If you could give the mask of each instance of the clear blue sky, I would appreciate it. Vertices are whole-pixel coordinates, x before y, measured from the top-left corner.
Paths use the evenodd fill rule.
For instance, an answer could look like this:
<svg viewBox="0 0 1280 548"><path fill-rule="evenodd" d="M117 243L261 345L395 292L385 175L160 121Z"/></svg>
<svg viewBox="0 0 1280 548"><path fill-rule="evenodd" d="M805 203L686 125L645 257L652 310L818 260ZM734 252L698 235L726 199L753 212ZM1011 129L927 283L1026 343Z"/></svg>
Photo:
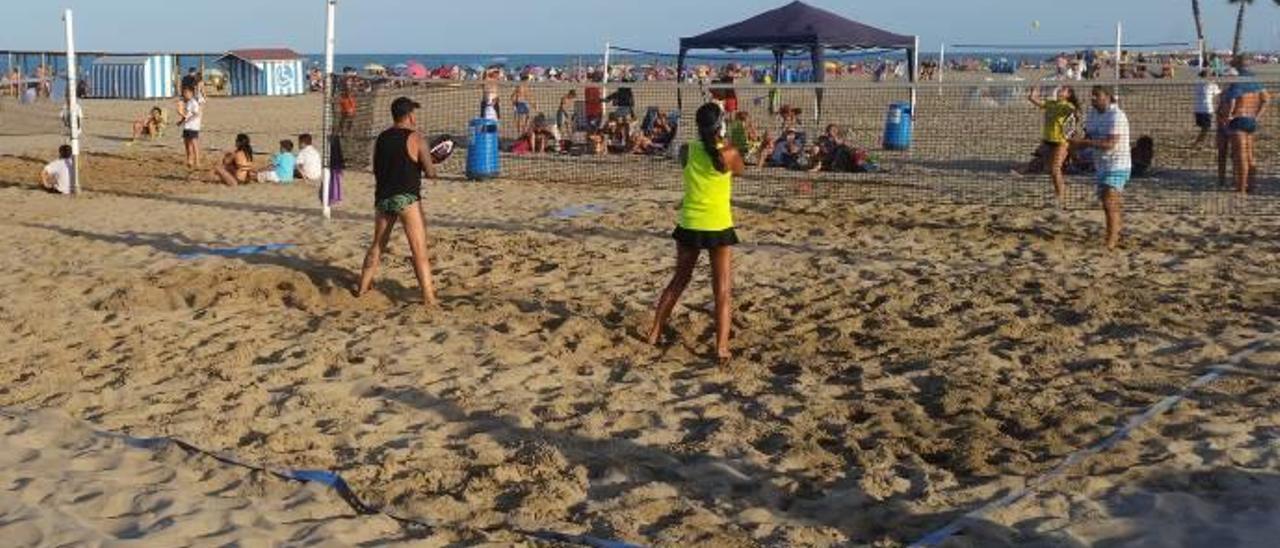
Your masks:
<svg viewBox="0 0 1280 548"><path fill-rule="evenodd" d="M339 4L338 53L582 53L598 51L605 40L631 47L668 52L675 50L677 37L700 33L784 4L789 0L341 0ZM61 7L76 10L78 47L85 50L182 50L215 51L248 46L287 46L303 52L320 52L323 46L324 0L17 0L4 2L0 49L58 49L62 45ZM809 0L812 4L899 34L920 34L925 51L935 51L939 43L988 42L1015 43L1087 43L1111 41L1117 19L1125 22L1127 36L1136 41L1192 40L1194 33L1189 0ZM1280 8L1270 0L1259 0L1250 9L1245 32L1247 49L1280 50ZM1235 12L1224 0L1203 0L1209 43L1219 49L1230 48ZM1038 31L1031 23L1041 21Z"/></svg>

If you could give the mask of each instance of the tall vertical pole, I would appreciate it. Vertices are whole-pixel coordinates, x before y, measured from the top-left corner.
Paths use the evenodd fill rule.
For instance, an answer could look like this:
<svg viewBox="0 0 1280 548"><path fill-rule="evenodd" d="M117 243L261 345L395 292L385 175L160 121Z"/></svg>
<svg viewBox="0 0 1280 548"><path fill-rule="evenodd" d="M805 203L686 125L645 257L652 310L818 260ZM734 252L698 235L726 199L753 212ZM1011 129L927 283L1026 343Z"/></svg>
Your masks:
<svg viewBox="0 0 1280 548"><path fill-rule="evenodd" d="M919 49L920 43L919 36L915 36L910 60L911 68L910 80L912 85L910 95L911 115L914 120L916 114L917 92L917 83L919 79Z"/></svg>
<svg viewBox="0 0 1280 548"><path fill-rule="evenodd" d="M1198 69L1201 71L1205 70L1205 42L1202 38L1197 40L1198 65Z"/></svg>
<svg viewBox="0 0 1280 548"><path fill-rule="evenodd" d="M1122 22L1118 21L1116 27L1115 67L1115 80L1121 80L1121 65L1123 49L1123 31Z"/></svg>
<svg viewBox="0 0 1280 548"><path fill-rule="evenodd" d="M321 194L323 213L325 220L331 218L330 192L331 180L331 170L328 157L329 151L329 133L332 123L333 106L335 29L335 17L337 0L327 0L325 51L324 117L323 148L326 152L326 157L322 159L323 170L321 184Z"/></svg>
<svg viewBox="0 0 1280 548"><path fill-rule="evenodd" d="M69 127L72 152L71 175L71 190L73 194L80 194L79 170L80 140L80 120L78 114L78 98L76 94L77 79L76 58L74 39L74 27L72 10L66 8L64 15L66 34L67 80L66 90ZM46 77L50 76L46 72Z"/></svg>
<svg viewBox="0 0 1280 548"><path fill-rule="evenodd" d="M610 73L610 60L611 46L609 42L606 42L603 60L604 66L601 89L602 95L608 95L607 87Z"/></svg>

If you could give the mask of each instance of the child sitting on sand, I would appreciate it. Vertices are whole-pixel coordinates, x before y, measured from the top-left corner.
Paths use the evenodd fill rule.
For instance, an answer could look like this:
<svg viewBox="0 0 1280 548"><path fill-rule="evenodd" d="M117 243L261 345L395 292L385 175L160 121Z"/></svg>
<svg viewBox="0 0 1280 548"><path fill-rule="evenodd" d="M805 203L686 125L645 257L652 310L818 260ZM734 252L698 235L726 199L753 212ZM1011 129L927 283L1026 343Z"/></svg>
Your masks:
<svg viewBox="0 0 1280 548"><path fill-rule="evenodd" d="M40 173L40 187L49 193L64 194L70 194L73 186L73 169L72 148L68 145L60 145L59 150L59 158L47 164Z"/></svg>
<svg viewBox="0 0 1280 548"><path fill-rule="evenodd" d="M163 127L167 122L164 110L159 107L153 107L145 118L135 121L132 128L132 140L126 145L131 146L137 141L140 136L148 136L152 141L163 136Z"/></svg>
<svg viewBox="0 0 1280 548"><path fill-rule="evenodd" d="M258 172L258 181L278 183L292 183L294 180L294 176L296 164L296 159L292 152L294 147L292 141L287 139L280 141L280 151L269 159L272 169Z"/></svg>

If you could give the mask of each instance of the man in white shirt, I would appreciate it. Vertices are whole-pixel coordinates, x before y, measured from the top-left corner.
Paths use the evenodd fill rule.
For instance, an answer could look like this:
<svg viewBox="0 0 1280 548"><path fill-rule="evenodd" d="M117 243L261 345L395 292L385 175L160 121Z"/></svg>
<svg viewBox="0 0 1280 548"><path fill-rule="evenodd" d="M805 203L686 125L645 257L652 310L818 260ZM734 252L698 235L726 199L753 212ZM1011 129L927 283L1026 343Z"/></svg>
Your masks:
<svg viewBox="0 0 1280 548"><path fill-rule="evenodd" d="M1116 104L1111 88L1094 85L1091 95L1091 103L1094 109L1086 123L1086 138L1070 140L1073 147L1096 149L1093 158L1098 194L1106 216L1106 248L1113 251L1118 246L1121 227L1121 194L1131 175L1132 163L1130 144L1130 129L1126 114Z"/></svg>
<svg viewBox="0 0 1280 548"><path fill-rule="evenodd" d="M1209 133L1214 127L1214 117L1218 104L1218 97L1221 92L1220 88L1210 77L1210 72L1203 69L1200 73L1201 81L1196 90L1194 106L1195 123L1200 128L1200 132L1193 144L1197 148L1203 144Z"/></svg>
<svg viewBox="0 0 1280 548"><path fill-rule="evenodd" d="M301 179L309 181L319 181L322 175L322 170L321 155L312 144L313 136L310 134L305 133L298 136L298 140L300 149L296 157L296 176Z"/></svg>
<svg viewBox="0 0 1280 548"><path fill-rule="evenodd" d="M59 158L47 164L40 173L40 184L41 188L51 193L64 194L70 194L73 188L72 149L70 145L61 145L59 149Z"/></svg>
<svg viewBox="0 0 1280 548"><path fill-rule="evenodd" d="M180 119L178 123L182 128L182 134L186 155L186 164L189 170L198 169L200 164L199 151L199 133L201 128L202 106L195 96L195 88L186 87L182 88L182 99L177 106Z"/></svg>

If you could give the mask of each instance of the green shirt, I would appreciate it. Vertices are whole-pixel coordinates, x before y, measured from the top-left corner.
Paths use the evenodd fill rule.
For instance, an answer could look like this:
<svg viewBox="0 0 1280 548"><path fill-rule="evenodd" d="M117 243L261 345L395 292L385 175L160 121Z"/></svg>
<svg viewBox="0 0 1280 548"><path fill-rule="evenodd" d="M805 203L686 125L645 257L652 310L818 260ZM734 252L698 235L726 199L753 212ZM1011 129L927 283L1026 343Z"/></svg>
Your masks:
<svg viewBox="0 0 1280 548"><path fill-rule="evenodd" d="M711 158L700 141L690 141L688 145L687 158L683 171L684 194L680 211L679 226L689 230L708 231L720 231L733 227L731 208L731 195L732 173L717 171Z"/></svg>
<svg viewBox="0 0 1280 548"><path fill-rule="evenodd" d="M1044 115L1043 140L1049 143L1060 144L1066 142L1065 127L1066 123L1075 112L1075 108L1069 101L1055 100L1044 101Z"/></svg>

